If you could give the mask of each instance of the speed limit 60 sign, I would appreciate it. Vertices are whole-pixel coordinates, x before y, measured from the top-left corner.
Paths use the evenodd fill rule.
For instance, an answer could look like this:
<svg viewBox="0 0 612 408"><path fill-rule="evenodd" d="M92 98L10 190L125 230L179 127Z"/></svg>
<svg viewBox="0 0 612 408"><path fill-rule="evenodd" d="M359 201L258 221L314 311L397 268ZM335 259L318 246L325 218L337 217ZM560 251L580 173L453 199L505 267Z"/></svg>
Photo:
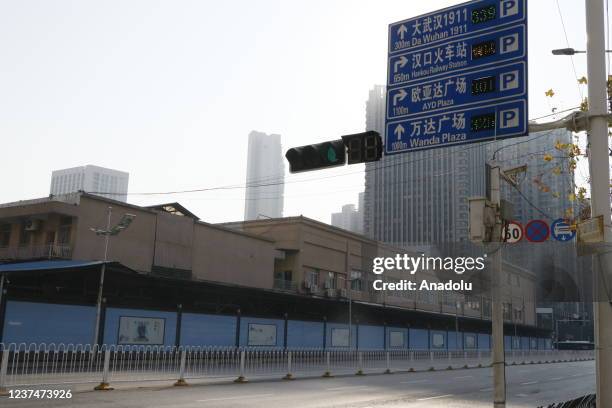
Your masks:
<svg viewBox="0 0 612 408"><path fill-rule="evenodd" d="M504 242L509 243L517 243L521 241L523 237L523 227L519 222L511 221L506 226L503 231L503 238Z"/></svg>

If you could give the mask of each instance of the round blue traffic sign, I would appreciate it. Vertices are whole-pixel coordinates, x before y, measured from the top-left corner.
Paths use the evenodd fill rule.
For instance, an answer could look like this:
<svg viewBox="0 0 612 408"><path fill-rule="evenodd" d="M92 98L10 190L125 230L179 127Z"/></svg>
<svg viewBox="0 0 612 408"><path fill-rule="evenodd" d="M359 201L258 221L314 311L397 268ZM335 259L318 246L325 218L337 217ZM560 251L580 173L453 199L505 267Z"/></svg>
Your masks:
<svg viewBox="0 0 612 408"><path fill-rule="evenodd" d="M558 241L565 242L569 241L575 238L576 234L575 229L572 229L570 224L564 219L560 218L560 219L555 220L551 226L551 234L554 239Z"/></svg>
<svg viewBox="0 0 612 408"><path fill-rule="evenodd" d="M548 239L550 234L550 230L548 225L545 221L541 220L532 220L526 225L525 230L525 234L528 241L536 243L544 242Z"/></svg>

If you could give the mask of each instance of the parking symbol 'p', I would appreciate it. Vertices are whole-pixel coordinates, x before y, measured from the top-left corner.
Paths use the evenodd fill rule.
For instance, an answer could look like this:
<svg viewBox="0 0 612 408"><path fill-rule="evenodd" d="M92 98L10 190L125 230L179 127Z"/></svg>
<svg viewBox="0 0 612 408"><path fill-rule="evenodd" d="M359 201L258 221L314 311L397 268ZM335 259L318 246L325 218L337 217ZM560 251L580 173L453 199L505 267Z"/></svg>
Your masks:
<svg viewBox="0 0 612 408"><path fill-rule="evenodd" d="M519 70L507 72L500 74L500 90L505 91L515 89L519 87Z"/></svg>
<svg viewBox="0 0 612 408"><path fill-rule="evenodd" d="M518 0L501 0L500 3L500 18L504 18L509 17L515 15L519 13L519 7Z"/></svg>
<svg viewBox="0 0 612 408"><path fill-rule="evenodd" d="M511 35L500 37L500 54L503 54L517 51L519 48L519 34L511 34Z"/></svg>
<svg viewBox="0 0 612 408"><path fill-rule="evenodd" d="M499 112L501 120L500 129L515 128L519 126L519 109L510 109L506 110L503 110Z"/></svg>

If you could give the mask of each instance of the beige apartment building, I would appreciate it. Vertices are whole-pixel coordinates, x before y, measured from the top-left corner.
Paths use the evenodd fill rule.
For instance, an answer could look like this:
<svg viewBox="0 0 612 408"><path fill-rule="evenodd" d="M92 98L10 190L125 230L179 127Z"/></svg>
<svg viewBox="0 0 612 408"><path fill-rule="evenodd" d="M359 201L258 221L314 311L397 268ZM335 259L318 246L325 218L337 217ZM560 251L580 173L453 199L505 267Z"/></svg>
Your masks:
<svg viewBox="0 0 612 408"><path fill-rule="evenodd" d="M104 260L104 238L95 234L90 228L106 228L108 210L111 206L111 226L116 224L124 214L132 214L136 217L129 227L117 235L111 237L107 257L141 273L183 279L206 281L340 301L351 301L397 308L484 319L490 319L490 301L486 293L414 291L374 291L371 284L378 279L391 283L409 280L440 281L434 272L422 270L411 276L407 271L391 270L377 276L372 271L372 260L377 257L392 257L405 251L305 217L296 217L238 222L215 225L204 222L178 203L142 207L83 193L0 204L0 262L53 258L83 260ZM535 326L535 285L533 274L509 264L504 264L505 321ZM415 251L408 256L420 256Z"/></svg>
<svg viewBox="0 0 612 408"><path fill-rule="evenodd" d="M254 235L273 239L278 250L284 253L284 259L275 260L274 285L276 289L332 298L346 298L367 303L382 304L387 306L485 319L490 319L491 307L488 291L478 294L450 292L415 291L374 291L372 283L379 278L387 282L398 282L404 280L439 282L440 278L432 271L420 270L414 276L404 271L391 270L377 276L371 271L374 257L395 257L397 253L416 257L422 254L388 245L342 229L300 216L277 219L265 219L221 224L225 227L236 229ZM535 300L535 282L533 273L504 262L503 271L505 278L503 282L504 314L506 322L529 325L536 325ZM479 283L487 287L488 276L483 274L484 280Z"/></svg>
<svg viewBox="0 0 612 408"><path fill-rule="evenodd" d="M107 259L119 262L135 271L171 277L211 281L257 288L272 288L274 260L277 255L273 240L206 223L177 203L146 207L136 206L83 193L74 193L69 195L10 203L0 205L0 261L10 261L47 258L86 260L104 260L104 237L96 235L90 228L106 229L108 212L111 206L111 226L116 225L124 214L132 214L136 217L129 227L117 235L110 237Z"/></svg>

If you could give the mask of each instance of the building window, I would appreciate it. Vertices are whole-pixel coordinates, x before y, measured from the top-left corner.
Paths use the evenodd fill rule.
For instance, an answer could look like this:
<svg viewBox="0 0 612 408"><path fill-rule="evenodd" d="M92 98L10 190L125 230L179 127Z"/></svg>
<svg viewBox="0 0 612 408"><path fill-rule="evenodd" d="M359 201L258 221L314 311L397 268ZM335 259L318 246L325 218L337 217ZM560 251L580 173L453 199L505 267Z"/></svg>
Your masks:
<svg viewBox="0 0 612 408"><path fill-rule="evenodd" d="M337 274L334 272L327 272L326 276L325 285L325 289L337 289Z"/></svg>
<svg viewBox="0 0 612 408"><path fill-rule="evenodd" d="M71 237L72 221L72 217L60 217L60 225L58 231L58 245L66 245L70 244Z"/></svg>
<svg viewBox="0 0 612 408"><path fill-rule="evenodd" d="M27 230L27 225L25 222L21 224L21 228L19 238L19 246L29 246L31 242L32 236L32 232Z"/></svg>
<svg viewBox="0 0 612 408"><path fill-rule="evenodd" d="M356 291L362 291L363 289L362 271L353 271L355 270L351 271L350 280L351 278L350 286L351 290Z"/></svg>
<svg viewBox="0 0 612 408"><path fill-rule="evenodd" d="M8 247L10 242L11 228L11 224L0 224L0 247Z"/></svg>
<svg viewBox="0 0 612 408"><path fill-rule="evenodd" d="M285 271L276 271L274 274L274 287L278 289L288 290L292 289L292 270L287 270Z"/></svg>
<svg viewBox="0 0 612 408"><path fill-rule="evenodd" d="M314 270L310 269L312 270L307 270L305 274L305 282L311 286L318 286L319 278L319 274L318 270Z"/></svg>

